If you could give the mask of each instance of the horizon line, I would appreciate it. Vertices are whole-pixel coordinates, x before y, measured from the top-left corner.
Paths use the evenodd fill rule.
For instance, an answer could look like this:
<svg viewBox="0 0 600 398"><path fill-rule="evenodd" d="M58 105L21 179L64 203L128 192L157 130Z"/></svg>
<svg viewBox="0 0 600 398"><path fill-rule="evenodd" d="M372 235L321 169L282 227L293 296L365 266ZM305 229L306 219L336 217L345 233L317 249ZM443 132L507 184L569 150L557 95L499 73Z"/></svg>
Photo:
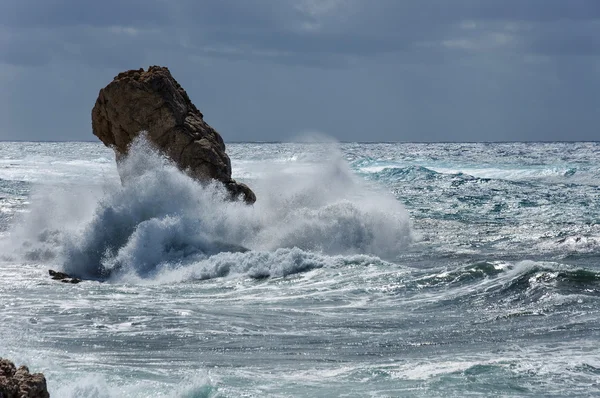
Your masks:
<svg viewBox="0 0 600 398"><path fill-rule="evenodd" d="M351 144L491 144L514 143L600 143L600 140L525 140L521 141L515 140L483 141L352 141L330 140L324 140L322 141L235 141L225 141L225 144L319 144L328 143ZM97 140L6 140L0 139L0 143L88 143L93 143L102 144L102 142Z"/></svg>

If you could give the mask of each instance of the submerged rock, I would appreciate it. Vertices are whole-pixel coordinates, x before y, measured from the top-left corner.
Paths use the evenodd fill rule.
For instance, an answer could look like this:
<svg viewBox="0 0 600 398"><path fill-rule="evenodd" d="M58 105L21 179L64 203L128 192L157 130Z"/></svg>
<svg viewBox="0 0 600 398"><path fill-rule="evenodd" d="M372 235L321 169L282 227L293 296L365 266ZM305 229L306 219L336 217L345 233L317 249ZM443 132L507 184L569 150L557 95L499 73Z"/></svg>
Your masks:
<svg viewBox="0 0 600 398"><path fill-rule="evenodd" d="M26 366L22 366L18 368L10 361L6 359L0 358L0 397L5 398L49 398L49 394L47 390L46 379L42 373L31 374Z"/></svg>
<svg viewBox="0 0 600 398"><path fill-rule="evenodd" d="M122 72L100 92L92 112L92 123L93 133L106 145L114 149L118 160L126 155L130 144L142 131L146 131L148 140L163 153L173 160L176 165L195 179L202 181L217 180L222 182L233 198L241 197L247 203L254 203L257 197L249 187L232 179L230 159L225 152L225 145L220 135L203 120L203 115L190 100L186 92L177 82L166 67L152 66L146 71L142 69Z"/></svg>
<svg viewBox="0 0 600 398"><path fill-rule="evenodd" d="M53 280L60 280L61 282L68 283L76 284L82 281L81 279L75 277L71 277L71 276L65 273L52 270L48 270L49 274Z"/></svg>

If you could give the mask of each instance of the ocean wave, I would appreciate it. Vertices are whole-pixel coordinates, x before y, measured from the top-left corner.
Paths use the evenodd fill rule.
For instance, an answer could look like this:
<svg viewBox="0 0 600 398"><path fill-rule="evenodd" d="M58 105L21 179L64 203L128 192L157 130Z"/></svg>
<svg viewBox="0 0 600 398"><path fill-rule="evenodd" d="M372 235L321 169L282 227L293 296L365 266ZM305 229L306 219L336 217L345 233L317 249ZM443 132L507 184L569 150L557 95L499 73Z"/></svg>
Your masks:
<svg viewBox="0 0 600 398"><path fill-rule="evenodd" d="M497 302L502 301L509 302L518 301L524 303L535 302L547 294L557 294L562 296L577 295L600 296L600 272L568 266L559 263L528 261L513 263L499 261L481 262L465 265L454 269L421 276L408 285L414 289L443 291L442 300L469 299L480 301Z"/></svg>
<svg viewBox="0 0 600 398"><path fill-rule="evenodd" d="M51 395L66 398L116 398L126 396L148 396L170 398L215 398L220 396L215 382L207 375L203 375L201 371L200 374L188 377L170 388L170 392L162 391L157 382L149 382L144 385L121 380L109 380L105 377L95 374L89 374L69 379L60 374L52 374L54 383L49 382L49 391Z"/></svg>
<svg viewBox="0 0 600 398"><path fill-rule="evenodd" d="M504 295L516 293L516 298L525 299L528 301L534 301L538 299L548 292L551 291L564 295L578 294L593 295L600 295L600 273L584 269L568 269L558 266L546 266L534 264L530 264L526 269L502 287L501 292Z"/></svg>
<svg viewBox="0 0 600 398"><path fill-rule="evenodd" d="M495 276L505 271L511 266L503 262L488 262L484 261L482 262L474 263L451 270L425 276L415 281L420 288L457 285L478 281L482 279Z"/></svg>
<svg viewBox="0 0 600 398"><path fill-rule="evenodd" d="M357 172L370 178L378 179L408 181L421 180L433 180L450 176L462 176L466 179L486 181L497 180L519 183L541 181L539 180L560 183L590 184L598 174L593 170L582 166L545 164L541 165L496 165L476 166L468 164L450 164L428 161L418 164L379 160L367 158L353 162L352 166Z"/></svg>
<svg viewBox="0 0 600 398"><path fill-rule="evenodd" d="M457 174L462 173L476 178L485 179L516 181L544 179L550 178L553 179L564 177L570 177L574 175L577 170L571 167L564 167L548 165L537 167L489 167L431 167L435 172L446 174Z"/></svg>
<svg viewBox="0 0 600 398"><path fill-rule="evenodd" d="M420 180L429 181L437 179L440 177L440 173L423 166L409 166L407 167L385 167L382 169L373 173L376 179L392 180L411 181Z"/></svg>
<svg viewBox="0 0 600 398"><path fill-rule="evenodd" d="M227 274L223 269L237 269L250 274L281 275L322 265L316 255L342 255L365 254L393 260L413 239L407 213L400 203L387 193L368 190L360 180L355 178L341 157L334 155L311 167L304 166L301 173L283 173L271 170L266 178L252 184L259 200L252 206L226 200L227 194L219 183L199 184L180 171L166 159L153 151L145 141L136 141L130 150L130 155L121 165L120 172L127 176L125 186L113 185L104 187L104 193L93 192L83 197L72 197L70 192L55 193L51 201L39 200L18 234L12 236L27 242L24 252L32 260L54 259L64 271L82 278L104 279L115 273L134 274L143 278L154 277L160 270L198 264L193 277L212 277ZM295 264L288 270L277 271L268 264L284 259ZM254 251L246 254L234 253L209 260L220 252L243 252L247 249ZM270 270L259 271L261 264ZM276 249L300 249L283 252ZM265 252L274 252L272 260ZM59 211L48 212L49 206Z"/></svg>
<svg viewBox="0 0 600 398"><path fill-rule="evenodd" d="M203 259L192 260L188 258L185 263L165 263L150 270L152 283L170 283L197 280L203 280L241 275L256 279L272 277L283 277L322 268L334 268L355 265L364 266L389 264L375 257L363 255L343 256L330 256L294 248L283 248L270 251L222 252ZM126 282L143 282L148 276L140 277L140 272L118 273L113 279Z"/></svg>

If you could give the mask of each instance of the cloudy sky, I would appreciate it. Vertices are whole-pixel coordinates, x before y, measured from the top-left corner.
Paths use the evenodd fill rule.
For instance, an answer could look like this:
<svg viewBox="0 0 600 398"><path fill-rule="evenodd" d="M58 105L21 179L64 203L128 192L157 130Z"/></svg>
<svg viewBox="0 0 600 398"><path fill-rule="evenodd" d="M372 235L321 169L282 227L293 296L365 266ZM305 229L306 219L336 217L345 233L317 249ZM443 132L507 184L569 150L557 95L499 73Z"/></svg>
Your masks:
<svg viewBox="0 0 600 398"><path fill-rule="evenodd" d="M155 65L167 65L211 125L228 141L287 141L305 132L320 132L344 141L496 141L519 140L600 140L600 0L90 0L0 0L0 140L93 140L90 113L98 93L119 71Z"/></svg>

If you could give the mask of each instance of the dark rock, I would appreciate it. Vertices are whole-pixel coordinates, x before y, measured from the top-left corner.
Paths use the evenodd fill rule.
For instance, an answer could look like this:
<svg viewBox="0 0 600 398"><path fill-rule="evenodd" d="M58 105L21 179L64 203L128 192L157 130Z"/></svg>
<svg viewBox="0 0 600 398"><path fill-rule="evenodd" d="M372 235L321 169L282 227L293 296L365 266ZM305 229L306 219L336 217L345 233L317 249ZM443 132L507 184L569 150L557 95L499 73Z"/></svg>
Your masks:
<svg viewBox="0 0 600 398"><path fill-rule="evenodd" d="M117 161L127 154L129 145L142 131L146 131L148 140L163 153L167 155L182 170L199 181L219 180L223 183L234 199L240 197L248 203L255 203L256 197L250 188L232 179L230 159L225 152L225 145L220 135L203 120L203 115L191 101L185 91L172 76L167 67L151 66L146 72L142 69L123 72L116 76L113 81L101 90L92 112L92 123L93 133L106 145L114 149L116 153Z"/></svg>
<svg viewBox="0 0 600 398"><path fill-rule="evenodd" d="M49 274L54 280L62 280L70 277L69 275L65 273L52 270L48 270Z"/></svg>
<svg viewBox="0 0 600 398"><path fill-rule="evenodd" d="M82 280L78 278L72 277L69 275L65 273L52 270L48 271L53 280L60 280L61 282L68 283L76 284L81 282Z"/></svg>
<svg viewBox="0 0 600 398"><path fill-rule="evenodd" d="M13 363L9 360L0 358L0 398L49 398L49 394L47 390L46 380L43 374L39 373L31 374L26 366L22 366L17 369Z"/></svg>

